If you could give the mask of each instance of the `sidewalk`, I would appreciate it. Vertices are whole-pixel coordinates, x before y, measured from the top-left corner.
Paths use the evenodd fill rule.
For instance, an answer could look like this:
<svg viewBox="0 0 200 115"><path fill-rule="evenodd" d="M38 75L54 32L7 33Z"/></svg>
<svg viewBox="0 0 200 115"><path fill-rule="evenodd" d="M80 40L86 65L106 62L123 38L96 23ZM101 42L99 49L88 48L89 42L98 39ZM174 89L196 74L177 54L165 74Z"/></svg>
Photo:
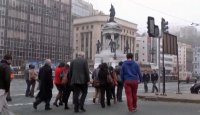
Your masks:
<svg viewBox="0 0 200 115"><path fill-rule="evenodd" d="M164 96L161 94L156 95L153 93L138 93L138 98L146 100L155 101L161 101L174 102L178 102L193 103L200 103L200 94L182 94L170 93L166 93L166 95Z"/></svg>

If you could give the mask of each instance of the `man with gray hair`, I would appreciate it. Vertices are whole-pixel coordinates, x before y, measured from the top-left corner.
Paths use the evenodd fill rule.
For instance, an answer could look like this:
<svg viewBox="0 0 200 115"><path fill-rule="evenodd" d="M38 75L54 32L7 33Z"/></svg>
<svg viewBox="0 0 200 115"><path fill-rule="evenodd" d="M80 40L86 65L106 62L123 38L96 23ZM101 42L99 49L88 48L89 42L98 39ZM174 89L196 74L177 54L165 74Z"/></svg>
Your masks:
<svg viewBox="0 0 200 115"><path fill-rule="evenodd" d="M40 84L39 91L38 95L36 96L36 100L33 104L33 108L36 109L37 109L37 105L38 105L42 102L44 101L45 103L45 110L51 110L50 105L50 101L52 97L53 82L52 73L51 65L51 61L50 59L46 59L45 62L44 66L41 69L40 67L38 78L40 80Z"/></svg>
<svg viewBox="0 0 200 115"><path fill-rule="evenodd" d="M74 90L73 94L74 92L74 96L73 98L75 107L74 105L74 112L79 112L79 109L84 112L86 111L84 107L85 97L86 99L88 88L88 84L90 80L89 75L88 63L86 59L84 59L84 53L79 51L78 56L75 60L72 61L70 65L69 76L71 79L71 85L73 85ZM79 96L80 96L80 100L79 101ZM81 97L80 95L81 94Z"/></svg>

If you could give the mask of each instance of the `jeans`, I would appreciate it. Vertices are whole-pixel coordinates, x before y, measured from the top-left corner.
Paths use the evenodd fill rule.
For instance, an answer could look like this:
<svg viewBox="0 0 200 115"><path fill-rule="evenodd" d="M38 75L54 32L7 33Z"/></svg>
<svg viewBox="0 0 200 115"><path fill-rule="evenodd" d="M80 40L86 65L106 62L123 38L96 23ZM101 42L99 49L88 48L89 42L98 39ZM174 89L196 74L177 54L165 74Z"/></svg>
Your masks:
<svg viewBox="0 0 200 115"><path fill-rule="evenodd" d="M122 101L122 96L123 86L123 82L118 82L117 91L117 101Z"/></svg>
<svg viewBox="0 0 200 115"><path fill-rule="evenodd" d="M125 91L127 100L127 104L129 111L132 111L137 108L137 96L138 82L137 80L126 80L124 83Z"/></svg>
<svg viewBox="0 0 200 115"><path fill-rule="evenodd" d="M158 89L156 85L156 81L152 81L153 86L152 87L152 93L154 93L154 89L155 89L157 93L158 91Z"/></svg>
<svg viewBox="0 0 200 115"><path fill-rule="evenodd" d="M146 94L148 91L148 84L147 86L148 82L144 82L144 89Z"/></svg>
<svg viewBox="0 0 200 115"><path fill-rule="evenodd" d="M27 78L26 82L27 86L25 96L27 96L28 98L30 91L30 85L31 85L29 80Z"/></svg>

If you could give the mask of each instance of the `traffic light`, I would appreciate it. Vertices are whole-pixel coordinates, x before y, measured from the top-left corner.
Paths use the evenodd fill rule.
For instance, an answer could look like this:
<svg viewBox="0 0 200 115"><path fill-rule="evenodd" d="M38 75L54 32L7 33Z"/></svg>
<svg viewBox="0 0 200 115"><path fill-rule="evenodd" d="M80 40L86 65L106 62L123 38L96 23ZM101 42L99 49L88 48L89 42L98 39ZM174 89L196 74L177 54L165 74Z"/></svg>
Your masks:
<svg viewBox="0 0 200 115"><path fill-rule="evenodd" d="M155 33L154 25L155 21L154 23L154 18L149 16L148 16L147 29L148 29L147 34L148 32L149 37L154 37L155 36L154 33L155 35L154 31Z"/></svg>
<svg viewBox="0 0 200 115"><path fill-rule="evenodd" d="M162 17L161 24L161 31L167 33L168 33L168 21L165 21L164 17L163 19Z"/></svg>
<svg viewBox="0 0 200 115"><path fill-rule="evenodd" d="M154 37L158 37L159 35L159 28L156 24L154 27L155 34L154 32Z"/></svg>

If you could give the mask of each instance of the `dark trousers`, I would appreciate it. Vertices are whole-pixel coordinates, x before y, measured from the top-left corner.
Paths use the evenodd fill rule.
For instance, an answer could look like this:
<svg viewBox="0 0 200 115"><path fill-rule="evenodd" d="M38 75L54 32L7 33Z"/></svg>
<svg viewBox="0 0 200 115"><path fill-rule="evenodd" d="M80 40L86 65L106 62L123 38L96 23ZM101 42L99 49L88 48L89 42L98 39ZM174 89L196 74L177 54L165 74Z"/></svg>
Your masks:
<svg viewBox="0 0 200 115"><path fill-rule="evenodd" d="M118 82L117 91L117 101L122 101L122 97L123 87L123 82Z"/></svg>
<svg viewBox="0 0 200 115"><path fill-rule="evenodd" d="M30 82L27 78L26 82L27 86L25 96L28 97L30 92Z"/></svg>
<svg viewBox="0 0 200 115"><path fill-rule="evenodd" d="M144 89L146 94L148 91L148 84L147 86L148 82L144 82Z"/></svg>
<svg viewBox="0 0 200 115"><path fill-rule="evenodd" d="M71 85L66 85L65 87L64 85L63 98L64 99L62 99L65 104L65 107L68 107L68 101L71 93L73 89ZM74 101L73 100L73 102L74 102Z"/></svg>
<svg viewBox="0 0 200 115"><path fill-rule="evenodd" d="M105 94L106 92L107 105L110 106L111 105L110 101L111 97L111 91L110 86L106 85L103 85L101 86L100 87L101 96L100 101L101 105L104 109L105 105Z"/></svg>
<svg viewBox="0 0 200 115"><path fill-rule="evenodd" d="M31 79L30 84L31 89L29 94L32 98L34 96L34 92L36 81L37 80L32 80Z"/></svg>
<svg viewBox="0 0 200 115"><path fill-rule="evenodd" d="M78 108L83 108L86 97L87 96L88 86L87 84L74 84L73 86L74 92L72 93L74 93L73 97L74 103L75 107L74 105L74 110L77 111L80 109ZM80 96L80 100L79 101L79 96ZM80 95L81 94L81 97Z"/></svg>
<svg viewBox="0 0 200 115"><path fill-rule="evenodd" d="M156 81L152 81L152 86L153 84L152 89L152 93L154 93L154 89L155 89L157 93L158 91L158 89L156 85Z"/></svg>
<svg viewBox="0 0 200 115"><path fill-rule="evenodd" d="M111 88L111 96L114 100L115 101L116 100L115 91L115 85L112 85Z"/></svg>

